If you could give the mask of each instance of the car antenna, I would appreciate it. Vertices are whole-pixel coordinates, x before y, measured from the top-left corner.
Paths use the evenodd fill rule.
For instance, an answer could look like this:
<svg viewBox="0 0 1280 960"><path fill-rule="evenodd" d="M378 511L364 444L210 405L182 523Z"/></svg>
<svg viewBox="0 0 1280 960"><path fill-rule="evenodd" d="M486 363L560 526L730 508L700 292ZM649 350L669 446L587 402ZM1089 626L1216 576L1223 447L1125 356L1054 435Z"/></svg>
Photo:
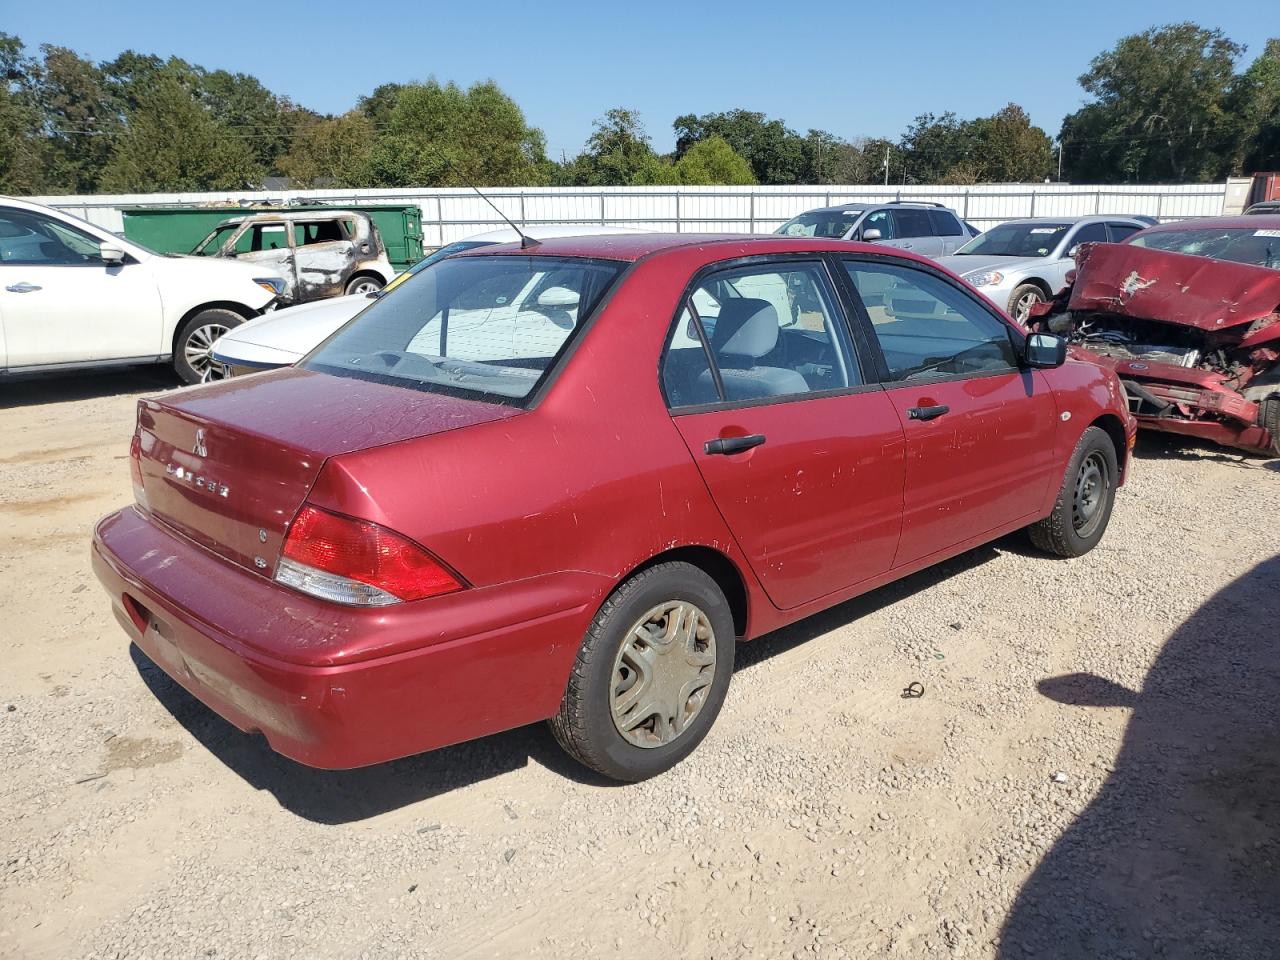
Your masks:
<svg viewBox="0 0 1280 960"><path fill-rule="evenodd" d="M495 204L473 184L467 181L467 185L502 217L502 218L520 237L522 249L528 249L539 246L541 242L527 235Z"/></svg>

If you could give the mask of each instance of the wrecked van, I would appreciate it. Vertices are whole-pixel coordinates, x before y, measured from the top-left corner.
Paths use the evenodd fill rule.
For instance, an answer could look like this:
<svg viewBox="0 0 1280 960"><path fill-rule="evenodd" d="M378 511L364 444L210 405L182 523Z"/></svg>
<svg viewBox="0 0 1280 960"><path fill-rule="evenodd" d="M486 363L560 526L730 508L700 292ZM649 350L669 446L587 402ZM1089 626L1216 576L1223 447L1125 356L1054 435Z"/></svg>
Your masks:
<svg viewBox="0 0 1280 960"><path fill-rule="evenodd" d="M1125 387L1130 407L1141 427L1198 438L1258 453L1280 456L1280 216L1254 216L1180 221L1149 228L1121 244L1086 244L1077 254L1074 280L1056 299L1033 309L1028 326L1064 335L1073 348L1114 369Z"/></svg>
<svg viewBox="0 0 1280 960"><path fill-rule="evenodd" d="M270 265L286 277L286 290L280 301L289 305L348 294L376 292L395 276L379 232L368 215L350 210L312 211L262 213L225 219L194 248L193 255L221 257Z"/></svg>

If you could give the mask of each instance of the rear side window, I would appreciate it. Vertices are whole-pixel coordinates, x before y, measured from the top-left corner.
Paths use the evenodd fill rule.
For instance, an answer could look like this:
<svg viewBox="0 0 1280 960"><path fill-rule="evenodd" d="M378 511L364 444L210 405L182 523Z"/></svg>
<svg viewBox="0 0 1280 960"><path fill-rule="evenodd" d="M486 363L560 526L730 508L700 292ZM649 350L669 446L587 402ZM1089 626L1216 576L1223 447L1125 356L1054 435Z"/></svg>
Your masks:
<svg viewBox="0 0 1280 960"><path fill-rule="evenodd" d="M421 271L415 280L374 303L301 362L303 368L446 393L458 393L501 402L525 398L536 388L622 270L619 262L543 256L476 256L444 259Z"/></svg>
<svg viewBox="0 0 1280 960"><path fill-rule="evenodd" d="M300 246L345 240L342 224L336 220L322 220L311 222L300 222L294 224L295 244Z"/></svg>
<svg viewBox="0 0 1280 960"><path fill-rule="evenodd" d="M892 215L895 225L896 236L900 238L929 237L933 235L933 229L928 210L907 208L893 210Z"/></svg>
<svg viewBox="0 0 1280 960"><path fill-rule="evenodd" d="M670 406L677 407L722 401L731 402L797 396L856 385L863 382L852 356L830 282L822 264L789 262L739 268L715 274L695 288L678 317L662 365L663 386Z"/></svg>
<svg viewBox="0 0 1280 960"><path fill-rule="evenodd" d="M964 232L959 221L950 211L933 209L927 212L934 234L938 236L963 236Z"/></svg>
<svg viewBox="0 0 1280 960"><path fill-rule="evenodd" d="M907 381L1004 371L1017 366L1008 326L947 281L929 272L876 261L845 261L845 266L866 310L893 381Z"/></svg>

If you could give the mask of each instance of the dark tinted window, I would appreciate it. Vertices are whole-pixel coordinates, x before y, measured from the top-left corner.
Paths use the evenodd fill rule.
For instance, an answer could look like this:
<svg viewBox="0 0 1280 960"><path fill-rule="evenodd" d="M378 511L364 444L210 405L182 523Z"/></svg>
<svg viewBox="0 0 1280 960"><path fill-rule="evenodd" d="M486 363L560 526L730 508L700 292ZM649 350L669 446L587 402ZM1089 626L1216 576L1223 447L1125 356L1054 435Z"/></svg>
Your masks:
<svg viewBox="0 0 1280 960"><path fill-rule="evenodd" d="M299 364L305 368L444 392L462 391L498 398L522 398L531 393L621 271L622 263L546 256L477 256L444 259L423 271L410 283L402 285L394 294L376 301Z"/></svg>
<svg viewBox="0 0 1280 960"><path fill-rule="evenodd" d="M938 236L962 236L964 232L958 219L948 210L928 210L928 215L932 225L934 234Z"/></svg>
<svg viewBox="0 0 1280 960"><path fill-rule="evenodd" d="M1071 247L1082 243L1107 242L1107 233L1104 223L1092 223L1080 227L1069 241Z"/></svg>
<svg viewBox="0 0 1280 960"><path fill-rule="evenodd" d="M1127 238L1142 229L1140 226L1116 222L1108 223L1108 227L1112 242L1119 242Z"/></svg>
<svg viewBox="0 0 1280 960"><path fill-rule="evenodd" d="M871 321L893 380L910 380L1001 371L1017 366L1008 327L948 281L926 271L878 262L846 261L846 267Z"/></svg>
<svg viewBox="0 0 1280 960"><path fill-rule="evenodd" d="M925 237L933 235L933 230L928 210L905 208L907 209L893 209L892 214L896 227L896 236L900 238Z"/></svg>

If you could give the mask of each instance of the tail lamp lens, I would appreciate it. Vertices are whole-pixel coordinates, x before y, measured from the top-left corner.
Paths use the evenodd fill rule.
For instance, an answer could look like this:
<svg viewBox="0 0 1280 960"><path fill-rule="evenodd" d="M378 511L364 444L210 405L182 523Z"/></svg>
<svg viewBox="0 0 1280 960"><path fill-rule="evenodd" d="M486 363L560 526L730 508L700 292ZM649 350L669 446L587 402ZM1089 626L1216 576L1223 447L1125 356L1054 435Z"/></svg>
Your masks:
<svg viewBox="0 0 1280 960"><path fill-rule="evenodd" d="M378 524L334 514L311 506L304 506L288 530L275 576L276 581L323 599L352 605L375 606L434 597L462 589L462 582L424 549L412 541Z"/></svg>

